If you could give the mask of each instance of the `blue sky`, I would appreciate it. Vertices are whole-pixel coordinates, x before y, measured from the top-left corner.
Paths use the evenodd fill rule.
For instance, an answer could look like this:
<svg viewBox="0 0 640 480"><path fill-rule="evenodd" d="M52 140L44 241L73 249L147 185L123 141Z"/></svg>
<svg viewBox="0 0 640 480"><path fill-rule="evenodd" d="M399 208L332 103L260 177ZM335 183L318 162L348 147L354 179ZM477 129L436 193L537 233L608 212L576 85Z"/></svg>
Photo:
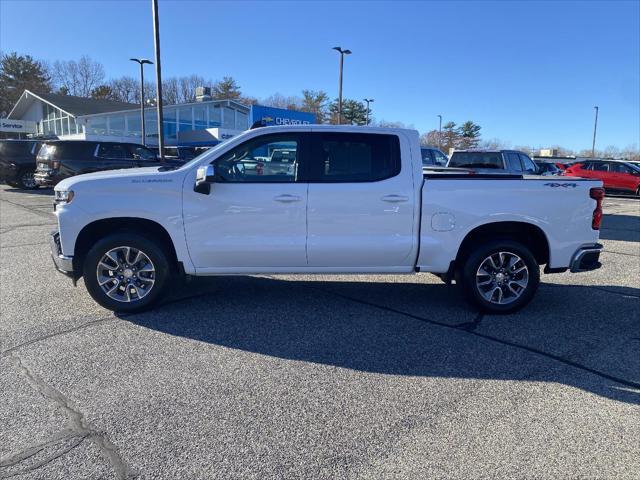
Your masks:
<svg viewBox="0 0 640 480"><path fill-rule="evenodd" d="M327 91L332 96L337 96L338 54L330 49L337 44L354 52L345 61L344 97L352 99L375 98L372 108L374 118L411 124L422 132L437 127L437 114L459 123L469 119L481 124L484 139L498 138L516 145L548 146L557 144L574 149L590 148L595 104L600 107L597 148L640 144L640 1L598 1L398 2L267 2L180 1L160 0L163 76L197 73L206 78L234 77L247 95L263 98L276 92L297 96L303 88ZM15 51L48 61L76 59L85 53L104 64L108 76L137 75L136 65L127 60L132 56L154 57L150 0L94 1L56 1L0 0L0 47L4 52Z"/></svg>

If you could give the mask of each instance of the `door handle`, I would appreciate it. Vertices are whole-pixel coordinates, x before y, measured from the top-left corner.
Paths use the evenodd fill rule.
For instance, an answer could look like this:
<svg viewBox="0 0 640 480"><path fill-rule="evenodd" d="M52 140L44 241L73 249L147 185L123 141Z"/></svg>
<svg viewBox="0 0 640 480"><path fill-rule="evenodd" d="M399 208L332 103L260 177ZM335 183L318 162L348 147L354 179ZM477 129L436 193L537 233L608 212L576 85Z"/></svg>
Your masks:
<svg viewBox="0 0 640 480"><path fill-rule="evenodd" d="M274 197L274 200L281 203L288 203L297 202L301 200L301 196L286 194L285 194Z"/></svg>
<svg viewBox="0 0 640 480"><path fill-rule="evenodd" d="M382 197L382 200L389 203L398 203L407 202L410 198L407 196L394 194L390 194Z"/></svg>

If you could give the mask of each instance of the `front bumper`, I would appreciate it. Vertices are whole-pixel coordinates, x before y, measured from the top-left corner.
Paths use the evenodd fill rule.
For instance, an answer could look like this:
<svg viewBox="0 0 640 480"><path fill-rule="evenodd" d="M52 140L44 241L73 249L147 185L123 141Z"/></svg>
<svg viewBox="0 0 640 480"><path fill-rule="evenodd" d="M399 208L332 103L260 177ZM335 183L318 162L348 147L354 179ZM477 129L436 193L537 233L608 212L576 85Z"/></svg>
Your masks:
<svg viewBox="0 0 640 480"><path fill-rule="evenodd" d="M0 162L0 182L16 181L19 169L17 165L13 164L10 164L6 162Z"/></svg>
<svg viewBox="0 0 640 480"><path fill-rule="evenodd" d="M75 281L75 277L73 269L73 257L63 256L62 252L59 233L57 230L50 233L49 243L52 257L56 269L60 272L70 277Z"/></svg>
<svg viewBox="0 0 640 480"><path fill-rule="evenodd" d="M61 179L55 176L48 172L44 172L36 170L34 177L35 183L39 186L46 186L48 187L55 186Z"/></svg>
<svg viewBox="0 0 640 480"><path fill-rule="evenodd" d="M574 273L595 270L601 267L601 263L599 261L599 257L604 245L596 243L596 244L584 246L577 250L573 256L570 265L570 271Z"/></svg>

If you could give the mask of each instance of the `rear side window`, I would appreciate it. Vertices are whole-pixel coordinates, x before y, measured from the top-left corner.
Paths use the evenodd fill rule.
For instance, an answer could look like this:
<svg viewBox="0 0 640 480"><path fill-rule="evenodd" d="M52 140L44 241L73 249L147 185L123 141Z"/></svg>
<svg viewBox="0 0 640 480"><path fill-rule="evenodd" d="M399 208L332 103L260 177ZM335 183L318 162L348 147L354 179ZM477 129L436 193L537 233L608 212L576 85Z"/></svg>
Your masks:
<svg viewBox="0 0 640 480"><path fill-rule="evenodd" d="M445 166L448 162L448 158L441 152L437 150L433 150L432 153L434 156L435 160L435 164L439 166Z"/></svg>
<svg viewBox="0 0 640 480"><path fill-rule="evenodd" d="M401 169L400 160L400 148L398 136L393 135L342 133L319 133L314 135L314 141L312 161L310 167L310 180L321 182L370 182L383 180L398 175Z"/></svg>
<svg viewBox="0 0 640 480"><path fill-rule="evenodd" d="M55 144L56 157L64 159L68 159L79 160L93 157L96 144L89 142L71 141L66 143Z"/></svg>
<svg viewBox="0 0 640 480"><path fill-rule="evenodd" d="M98 157L110 159L123 159L132 158L132 154L131 154L126 146L122 144L100 144L98 151Z"/></svg>
<svg viewBox="0 0 640 480"><path fill-rule="evenodd" d="M607 172L609 170L608 165L609 164L603 163L597 163L593 164L592 170L597 171L603 171Z"/></svg>
<svg viewBox="0 0 640 480"><path fill-rule="evenodd" d="M506 154L507 162L508 162L509 170L517 172L522 172L522 168L521 164L520 159L517 153L511 153L511 152Z"/></svg>
<svg viewBox="0 0 640 480"><path fill-rule="evenodd" d="M30 155L33 147L33 142L0 142L0 155L4 157L16 157Z"/></svg>
<svg viewBox="0 0 640 480"><path fill-rule="evenodd" d="M154 152L147 148L139 145L129 145L130 152L134 159L146 161L155 161L156 157Z"/></svg>
<svg viewBox="0 0 640 480"><path fill-rule="evenodd" d="M617 163L615 164L611 164L611 171L616 173L620 173L631 174L633 173L632 169L621 163Z"/></svg>

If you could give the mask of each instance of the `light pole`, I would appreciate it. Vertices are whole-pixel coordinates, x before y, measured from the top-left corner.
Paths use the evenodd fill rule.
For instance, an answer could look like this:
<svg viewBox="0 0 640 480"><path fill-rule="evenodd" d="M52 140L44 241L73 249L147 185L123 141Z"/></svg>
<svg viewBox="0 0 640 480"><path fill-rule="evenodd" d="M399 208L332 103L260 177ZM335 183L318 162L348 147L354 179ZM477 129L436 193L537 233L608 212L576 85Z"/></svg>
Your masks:
<svg viewBox="0 0 640 480"><path fill-rule="evenodd" d="M595 156L595 150L596 134L597 128L598 114L599 108L598 106L594 106L595 112L595 118L594 129L592 147L591 157L594 158Z"/></svg>
<svg viewBox="0 0 640 480"><path fill-rule="evenodd" d="M439 119L439 126L438 143L438 149L441 150L441 138L442 120L442 115L438 114L440 115L437 115Z"/></svg>
<svg viewBox="0 0 640 480"><path fill-rule="evenodd" d="M369 123L370 107L370 103L374 102L374 99L370 99L364 98L366 99L362 99L366 102L367 106L366 115L366 125L370 124Z"/></svg>
<svg viewBox="0 0 640 480"><path fill-rule="evenodd" d="M140 67L141 95L140 105L141 115L141 124L142 144L146 146L145 118L144 117L144 72L143 70L144 64L152 64L154 63L147 59L130 58L130 60L139 63Z"/></svg>
<svg viewBox="0 0 640 480"><path fill-rule="evenodd" d="M346 49L344 50L340 47L334 47L332 48L340 53L340 57L339 80L339 124L342 124L342 97L343 75L343 67L344 55L348 55L352 53L350 50Z"/></svg>
<svg viewBox="0 0 640 480"><path fill-rule="evenodd" d="M155 58L156 72L157 112L158 134L159 157L161 162L164 162L164 132L163 123L162 92L161 66L160 57L160 37L158 11L158 0L152 0L153 23L154 37L154 44Z"/></svg>

